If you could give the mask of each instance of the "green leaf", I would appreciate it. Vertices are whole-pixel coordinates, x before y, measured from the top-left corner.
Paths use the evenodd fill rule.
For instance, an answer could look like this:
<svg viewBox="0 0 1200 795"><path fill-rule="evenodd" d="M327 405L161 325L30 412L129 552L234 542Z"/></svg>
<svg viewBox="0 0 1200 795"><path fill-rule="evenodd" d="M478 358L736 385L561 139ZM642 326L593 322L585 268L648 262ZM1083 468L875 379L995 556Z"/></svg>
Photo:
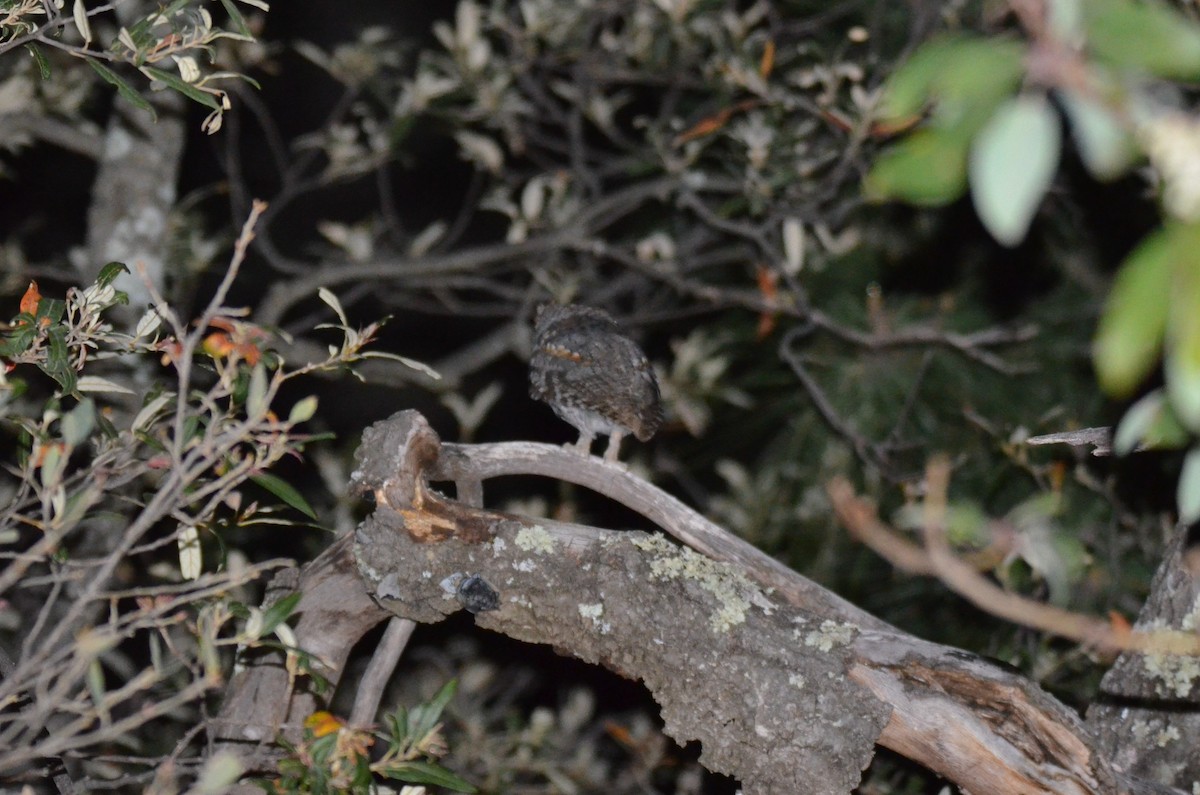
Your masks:
<svg viewBox="0 0 1200 795"><path fill-rule="evenodd" d="M45 452L41 464L39 475L43 488L52 489L60 483L62 474L65 468L67 460L60 445L52 445L44 448Z"/></svg>
<svg viewBox="0 0 1200 795"><path fill-rule="evenodd" d="M275 602L263 612L262 626L260 636L269 635L275 628L288 619L295 610L303 596L300 592L293 592Z"/></svg>
<svg viewBox="0 0 1200 795"><path fill-rule="evenodd" d="M68 447L75 448L88 439L91 432L95 425L95 411L94 402L89 398L85 398L73 409L65 414L61 420L61 427L63 439Z"/></svg>
<svg viewBox="0 0 1200 795"><path fill-rule="evenodd" d="M1173 262L1178 253L1169 228L1152 233L1128 256L1117 275L1100 319L1093 347L1093 358L1101 388L1111 396L1124 397L1131 393L1156 364L1165 333Z"/></svg>
<svg viewBox="0 0 1200 795"><path fill-rule="evenodd" d="M961 196L966 187L967 142L964 138L939 129L927 128L916 132L883 153L878 159L867 176L863 191L873 200L896 199L924 206L938 206L946 204Z"/></svg>
<svg viewBox="0 0 1200 795"><path fill-rule="evenodd" d="M1131 135L1109 109L1092 99L1070 90L1060 92L1059 97L1070 121L1070 131L1075 142L1081 159L1092 176L1099 180L1111 180L1126 172L1134 160L1137 152Z"/></svg>
<svg viewBox="0 0 1200 795"><path fill-rule="evenodd" d="M39 71L40 76L42 80L48 80L51 76L51 68L48 61L36 45L31 43L25 45L30 54L34 59Z"/></svg>
<svg viewBox="0 0 1200 795"><path fill-rule="evenodd" d="M1129 408L1122 417L1113 436L1112 447L1115 454L1121 456L1129 454L1142 442L1150 428L1157 419L1165 405L1165 395L1161 389L1157 389L1142 397Z"/></svg>
<svg viewBox="0 0 1200 795"><path fill-rule="evenodd" d="M130 273L129 269L124 263L113 261L104 265L100 271L96 281L98 285L102 287L110 285L119 276L123 273Z"/></svg>
<svg viewBox="0 0 1200 795"><path fill-rule="evenodd" d="M1166 337L1164 367L1167 394L1170 403L1184 425L1194 432L1200 432L1200 224L1172 227L1177 240L1169 293L1165 297L1169 304Z"/></svg>
<svg viewBox="0 0 1200 795"><path fill-rule="evenodd" d="M246 412L248 417L255 418L263 416L269 407L267 401L267 384L266 369L262 362L258 362L251 372L246 398Z"/></svg>
<svg viewBox="0 0 1200 795"><path fill-rule="evenodd" d="M956 501L946 506L945 524L947 541L954 547L983 547L991 540L990 517L977 503L963 501ZM894 525L908 531L918 532L924 527L927 520L926 506L918 502L911 502L897 509L891 518Z"/></svg>
<svg viewBox="0 0 1200 795"><path fill-rule="evenodd" d="M89 376L81 376L78 381L78 389L82 392L104 392L118 394L127 394L131 395L136 394L133 390L104 378L97 376Z"/></svg>
<svg viewBox="0 0 1200 795"><path fill-rule="evenodd" d="M43 297L39 303L34 317L35 325L46 325L46 320L50 324L56 324L60 322L65 314L65 303L61 300L55 299L51 299Z"/></svg>
<svg viewBox="0 0 1200 795"><path fill-rule="evenodd" d="M148 76L167 85L167 86L189 98L214 110L221 110L221 104L213 94L204 91L190 84L173 74L150 66L141 66L141 71Z"/></svg>
<svg viewBox="0 0 1200 795"><path fill-rule="evenodd" d="M409 761L390 764L382 767L381 774L388 778L413 784L421 784L445 787L454 791L468 793L474 793L478 790L464 779L436 764L418 761Z"/></svg>
<svg viewBox="0 0 1200 795"><path fill-rule="evenodd" d="M64 510L57 518L57 527L67 530L73 528L86 516L88 511L102 496L102 491L93 484L89 484L87 487L68 496Z"/></svg>
<svg viewBox="0 0 1200 795"><path fill-rule="evenodd" d="M314 416L318 403L317 397L310 395L295 403L289 413L288 422L294 424L306 422Z"/></svg>
<svg viewBox="0 0 1200 795"><path fill-rule="evenodd" d="M348 320L337 296L331 291L324 287L319 287L317 293L319 298L331 308L337 315L342 326L348 326Z"/></svg>
<svg viewBox="0 0 1200 795"><path fill-rule="evenodd" d="M1094 56L1113 65L1144 71L1161 77L1191 79L1200 76L1200 29L1185 16L1163 3L1150 0L1135 3L1128 0L1089 0L1084 5L1084 19L1087 38L1087 47Z"/></svg>
<svg viewBox="0 0 1200 795"><path fill-rule="evenodd" d="M155 39L150 33L150 19L157 17L156 13L139 20L131 26L126 27L125 31L135 47L136 52L132 53L134 66L140 67L144 62L145 51L154 46Z"/></svg>
<svg viewBox="0 0 1200 795"><path fill-rule="evenodd" d="M106 682L101 661L97 658L91 660L87 668L86 677L88 689L102 724L107 724L111 719L106 704Z"/></svg>
<svg viewBox="0 0 1200 795"><path fill-rule="evenodd" d="M422 738L435 728L445 707L453 697L457 688L457 680L452 679L447 682L429 702L413 708L409 711L407 723L408 736L413 739L418 739Z"/></svg>
<svg viewBox="0 0 1200 795"><path fill-rule="evenodd" d="M156 120L156 114L150 103L122 78L115 72L93 58L84 58L100 76L117 88L119 94L136 107L150 113L152 118Z"/></svg>
<svg viewBox="0 0 1200 795"><path fill-rule="evenodd" d="M52 326L49 330L47 336L48 343L45 362L38 365L41 369L58 383L63 394L72 394L76 391L77 381L76 372L72 369L69 359L69 351L65 336L67 331L61 326Z"/></svg>
<svg viewBox="0 0 1200 795"><path fill-rule="evenodd" d="M265 472L250 476L250 480L274 495L288 505L315 520L317 516L311 507L300 493L292 486L277 476Z"/></svg>
<svg viewBox="0 0 1200 795"><path fill-rule="evenodd" d="M887 82L882 109L883 118L905 118L921 112L928 102L936 101L954 104L992 104L1016 90L1024 71L1025 44L1011 40L994 38L952 36L933 41L920 48Z"/></svg>
<svg viewBox="0 0 1200 795"><path fill-rule="evenodd" d="M991 540L991 531L989 527L989 517L979 504L971 502L956 502L948 505L945 519L947 541L957 547L966 546L983 547ZM922 522L926 519L922 515Z"/></svg>
<svg viewBox="0 0 1200 795"><path fill-rule="evenodd" d="M235 31L240 35L253 38L253 34L240 11L231 0L220 0L225 9L231 24Z"/></svg>
<svg viewBox="0 0 1200 795"><path fill-rule="evenodd" d="M1186 524L1191 524L1200 519L1200 448L1194 447L1186 454L1177 486L1177 503L1179 514L1179 519Z"/></svg>
<svg viewBox="0 0 1200 795"><path fill-rule="evenodd" d="M13 358L29 349L37 337L37 327L32 316L27 313L20 313L14 321L14 326L0 341L0 357Z"/></svg>
<svg viewBox="0 0 1200 795"><path fill-rule="evenodd" d="M1191 440L1191 436L1187 429L1183 426L1169 402L1164 402L1160 410L1144 433L1141 442L1143 448L1155 450L1170 450L1181 449L1187 446Z"/></svg>
<svg viewBox="0 0 1200 795"><path fill-rule="evenodd" d="M969 168L971 192L978 215L986 228L1003 246L1016 246L1023 240L1057 169L1061 143L1061 136L1058 119L1044 96L1039 94L1019 97L1000 107L978 137L971 151Z"/></svg>
<svg viewBox="0 0 1200 795"><path fill-rule="evenodd" d="M200 541L198 529L194 524L188 524L181 529L177 544L178 549L180 574L184 580L196 580L200 575L203 568L203 553Z"/></svg>
<svg viewBox="0 0 1200 795"><path fill-rule="evenodd" d="M238 781L244 770L243 764L238 755L231 751L225 750L216 753L207 760L202 768L198 779L193 786L190 791L196 795L216 795L228 791L231 785Z"/></svg>

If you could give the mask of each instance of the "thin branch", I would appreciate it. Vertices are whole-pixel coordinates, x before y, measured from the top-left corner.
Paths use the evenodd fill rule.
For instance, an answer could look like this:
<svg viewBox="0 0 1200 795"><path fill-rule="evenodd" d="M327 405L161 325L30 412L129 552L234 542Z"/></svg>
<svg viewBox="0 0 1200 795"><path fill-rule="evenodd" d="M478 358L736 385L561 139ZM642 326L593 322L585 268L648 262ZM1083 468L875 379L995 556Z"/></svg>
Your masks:
<svg viewBox="0 0 1200 795"><path fill-rule="evenodd" d="M415 621L393 617L388 622L382 638L373 653L366 670L357 685L355 698L348 722L353 726L366 726L374 721L385 689L392 677L396 666L416 627Z"/></svg>
<svg viewBox="0 0 1200 795"><path fill-rule="evenodd" d="M796 327L785 334L779 345L779 352L807 393L814 406L828 426L848 443L855 454L864 464L885 472L891 468L884 448L871 442L851 426L832 405L821 388L808 372L799 355L793 349L793 343L809 332L810 328Z"/></svg>
<svg viewBox="0 0 1200 795"><path fill-rule="evenodd" d="M1030 365L1015 365L990 352L988 347L1026 342L1038 336L1040 329L1031 324L1015 328L991 328L966 334L962 334L925 326L906 327L883 334L862 332L839 323L817 310L813 310L810 318L812 323L839 338L869 350L881 350L919 346L940 346L947 347L1002 374L1015 375L1033 371Z"/></svg>
<svg viewBox="0 0 1200 795"><path fill-rule="evenodd" d="M855 495L853 488L844 478L835 478L827 485L827 492L839 519L856 538L905 571L935 576L950 589L984 611L1014 624L1049 633L1107 651L1136 651L1144 653L1200 656L1200 637L1194 633L1168 630L1146 632L1131 631L1128 627L1042 603L1005 590L989 581L972 566L955 555L945 541L936 494L945 494L942 468L948 468L948 462L932 462L927 477L929 492L926 503L932 513L927 516L923 548L910 543L879 519L874 507Z"/></svg>

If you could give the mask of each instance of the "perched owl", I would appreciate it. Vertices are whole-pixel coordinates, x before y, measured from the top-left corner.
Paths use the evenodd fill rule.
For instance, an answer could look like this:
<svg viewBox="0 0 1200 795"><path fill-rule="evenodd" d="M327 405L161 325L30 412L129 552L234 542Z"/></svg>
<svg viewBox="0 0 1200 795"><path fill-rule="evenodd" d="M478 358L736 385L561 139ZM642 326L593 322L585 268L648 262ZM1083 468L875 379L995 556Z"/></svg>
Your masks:
<svg viewBox="0 0 1200 795"><path fill-rule="evenodd" d="M639 346L622 333L614 320L602 310L576 305L543 305L537 311L533 352L530 362L530 394L534 398L548 403L558 416L576 428L581 433L575 447L588 455L596 434L608 434L609 440L604 459L615 462L623 435L633 433L641 442L650 439L662 423L659 389L653 370Z"/></svg>

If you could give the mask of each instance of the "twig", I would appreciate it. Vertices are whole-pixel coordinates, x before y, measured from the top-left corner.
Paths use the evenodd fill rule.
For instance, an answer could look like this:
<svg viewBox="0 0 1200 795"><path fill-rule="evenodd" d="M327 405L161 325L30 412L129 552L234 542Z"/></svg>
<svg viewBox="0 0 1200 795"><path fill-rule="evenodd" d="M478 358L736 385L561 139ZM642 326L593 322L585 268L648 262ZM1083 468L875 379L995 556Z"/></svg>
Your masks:
<svg viewBox="0 0 1200 795"><path fill-rule="evenodd" d="M934 575L949 588L987 613L1015 624L1050 633L1108 651L1136 651L1144 653L1200 656L1200 637L1194 633L1167 630L1147 632L1130 630L1107 621L1038 602L1004 590L989 581L973 567L955 555L944 540L944 498L949 462L943 459L931 462L927 475L928 489L924 549L908 542L879 519L874 507L854 494L853 488L846 479L836 478L828 484L827 491L839 519L852 534L899 568L912 573Z"/></svg>
<svg viewBox="0 0 1200 795"><path fill-rule="evenodd" d="M849 444L857 457L866 465L884 471L890 468L888 459L882 448L872 443L853 428L841 416L826 397L824 391L809 374L799 355L792 348L792 344L811 331L813 326L800 326L792 329L784 336L779 345L779 354L789 366L807 393L815 408L829 427Z"/></svg>
<svg viewBox="0 0 1200 795"><path fill-rule="evenodd" d="M334 264L321 267L302 277L273 285L255 315L256 322L265 326L279 325L282 318L295 303L311 296L320 287L332 288L350 282L406 279L476 270L487 265L538 255L564 248L590 237L631 212L649 200L666 194L674 184L674 178L662 178L636 184L610 194L584 208L561 228L521 243L498 243L446 254L412 258L388 258L366 263Z"/></svg>
<svg viewBox="0 0 1200 795"><path fill-rule="evenodd" d="M1014 328L991 328L966 334L951 332L924 326L908 327L882 334L863 332L838 323L815 309L811 314L811 323L842 339L869 350L881 350L893 348L936 345L947 347L1002 374L1013 375L1031 372L1033 367L1025 365L1014 365L988 351L986 347L1024 342L1035 338L1040 331L1032 324Z"/></svg>
<svg viewBox="0 0 1200 795"><path fill-rule="evenodd" d="M1096 457L1112 455L1112 429L1106 426L1079 429L1071 431L1053 433L1030 437L1024 441L1030 445L1040 445L1064 443L1074 446L1092 446L1091 454Z"/></svg>
<svg viewBox="0 0 1200 795"><path fill-rule="evenodd" d="M354 726L365 726L373 722L385 689L393 674L396 666L416 627L415 621L393 617L388 622L382 638L372 654L370 661L357 686L355 698L348 724Z"/></svg>

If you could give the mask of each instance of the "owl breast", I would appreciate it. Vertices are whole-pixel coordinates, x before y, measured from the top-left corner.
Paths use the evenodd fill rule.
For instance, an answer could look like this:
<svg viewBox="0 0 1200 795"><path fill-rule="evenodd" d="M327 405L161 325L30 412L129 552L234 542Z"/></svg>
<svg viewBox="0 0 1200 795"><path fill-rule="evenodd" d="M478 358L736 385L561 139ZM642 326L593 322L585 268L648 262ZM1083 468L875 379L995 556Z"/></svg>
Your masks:
<svg viewBox="0 0 1200 795"><path fill-rule="evenodd" d="M638 345L622 333L614 320L602 311L587 307L571 305L543 307L536 321L534 348L530 363L530 391L532 396L549 404L558 416L586 435L611 434L614 430L633 434L643 442L652 437L662 422L659 390L653 369Z"/></svg>

